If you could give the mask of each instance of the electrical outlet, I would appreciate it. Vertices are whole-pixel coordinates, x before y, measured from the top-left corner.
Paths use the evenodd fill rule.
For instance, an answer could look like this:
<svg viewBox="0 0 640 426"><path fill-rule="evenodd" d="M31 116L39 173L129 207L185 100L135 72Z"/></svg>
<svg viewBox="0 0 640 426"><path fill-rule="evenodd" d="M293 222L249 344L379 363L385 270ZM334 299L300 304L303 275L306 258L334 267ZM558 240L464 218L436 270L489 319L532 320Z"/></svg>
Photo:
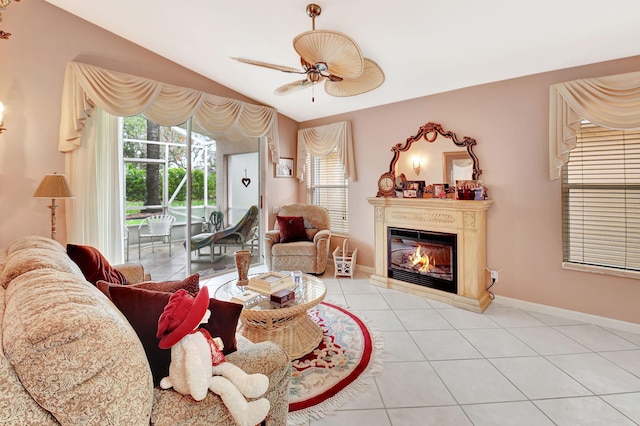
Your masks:
<svg viewBox="0 0 640 426"><path fill-rule="evenodd" d="M494 270L490 270L491 278L491 279L493 283L497 283L498 282L499 272L500 271Z"/></svg>

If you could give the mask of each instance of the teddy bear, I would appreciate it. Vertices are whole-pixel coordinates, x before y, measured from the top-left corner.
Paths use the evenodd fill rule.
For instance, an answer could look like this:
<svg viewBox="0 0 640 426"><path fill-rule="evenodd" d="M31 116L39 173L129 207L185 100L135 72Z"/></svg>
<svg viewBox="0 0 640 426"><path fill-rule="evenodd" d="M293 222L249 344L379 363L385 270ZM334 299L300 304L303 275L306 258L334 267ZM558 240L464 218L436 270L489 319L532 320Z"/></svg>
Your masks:
<svg viewBox="0 0 640 426"><path fill-rule="evenodd" d="M267 416L271 403L265 398L260 398L266 391L269 383L268 377L260 373L248 374L237 366L227 361L222 351L222 341L218 338L213 339L206 329L197 327L202 323L206 323L211 315L209 308L209 295L207 287L202 287L195 297L181 289L172 294L158 321L157 337L160 339L159 348L171 350L171 360L169 368L169 375L161 380L160 387L164 389L172 388L181 394L190 395L197 401L204 400L209 389L220 397L237 423L242 426L252 426L261 422ZM259 398L248 402L246 398Z"/></svg>

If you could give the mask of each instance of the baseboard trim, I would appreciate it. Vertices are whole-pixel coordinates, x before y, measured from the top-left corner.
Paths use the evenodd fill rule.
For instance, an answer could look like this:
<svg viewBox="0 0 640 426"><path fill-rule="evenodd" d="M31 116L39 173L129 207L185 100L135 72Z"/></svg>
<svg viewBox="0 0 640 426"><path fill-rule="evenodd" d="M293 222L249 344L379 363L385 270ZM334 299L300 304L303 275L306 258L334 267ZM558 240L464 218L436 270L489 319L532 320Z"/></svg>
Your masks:
<svg viewBox="0 0 640 426"><path fill-rule="evenodd" d="M357 272L362 272L367 274L370 275L374 274L375 270L375 268L356 264L355 267L354 271ZM330 259L330 262L327 263L327 269L331 269L333 271L335 267L333 259Z"/></svg>
<svg viewBox="0 0 640 426"><path fill-rule="evenodd" d="M507 297L496 295L494 301L498 304L519 308L535 312L557 316L577 321L594 324L604 327L640 334L640 324L584 313L535 303Z"/></svg>
<svg viewBox="0 0 640 426"><path fill-rule="evenodd" d="M359 265L356 264L356 269L354 270L366 273L370 275L374 273L375 272L375 268L374 267L370 267Z"/></svg>

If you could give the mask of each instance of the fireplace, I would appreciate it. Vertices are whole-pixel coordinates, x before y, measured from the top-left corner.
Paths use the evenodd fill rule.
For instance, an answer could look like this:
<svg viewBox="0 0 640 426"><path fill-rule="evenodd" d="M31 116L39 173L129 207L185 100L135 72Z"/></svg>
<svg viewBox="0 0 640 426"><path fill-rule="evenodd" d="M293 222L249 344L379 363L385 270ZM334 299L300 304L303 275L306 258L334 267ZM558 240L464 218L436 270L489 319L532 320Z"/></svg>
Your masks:
<svg viewBox="0 0 640 426"><path fill-rule="evenodd" d="M457 293L457 238L456 234L387 227L388 256L387 263L388 267L387 276L394 279L452 293Z"/></svg>
<svg viewBox="0 0 640 426"><path fill-rule="evenodd" d="M487 280L486 259L486 215L492 200L466 200L419 198L376 197L367 199L374 208L374 272L369 279L371 284L414 294L477 312L483 312L491 302L491 296L486 287ZM429 264L433 266L429 271L420 271L420 267L410 266L412 256L419 257L430 256Z"/></svg>

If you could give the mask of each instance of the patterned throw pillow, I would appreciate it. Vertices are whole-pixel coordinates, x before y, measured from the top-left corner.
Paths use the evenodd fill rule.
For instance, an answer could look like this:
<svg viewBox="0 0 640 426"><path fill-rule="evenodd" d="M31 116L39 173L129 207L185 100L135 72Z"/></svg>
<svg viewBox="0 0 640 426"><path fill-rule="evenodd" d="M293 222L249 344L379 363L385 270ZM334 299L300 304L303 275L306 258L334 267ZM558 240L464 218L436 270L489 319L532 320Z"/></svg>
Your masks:
<svg viewBox="0 0 640 426"><path fill-rule="evenodd" d="M304 224L304 220L303 217L293 216L277 216L277 218L280 236L280 242L282 243L298 241L304 241L308 239Z"/></svg>
<svg viewBox="0 0 640 426"><path fill-rule="evenodd" d="M162 282L152 281L147 281L134 284L129 284L126 286L141 289L172 293L180 289L185 289L190 294L195 297L200 289L199 280L199 274L195 273L182 280L166 281ZM112 283L103 280L99 280L96 285L105 295L111 299L110 290L113 286L122 286L122 284Z"/></svg>
<svg viewBox="0 0 640 426"><path fill-rule="evenodd" d="M81 245L67 244L67 255L79 266L86 280L95 285L100 279L111 283L124 284L128 284L128 281L124 275L110 264L104 256L95 247Z"/></svg>
<svg viewBox="0 0 640 426"><path fill-rule="evenodd" d="M109 289L113 302L128 320L140 338L150 365L155 386L157 386L162 378L168 376L171 358L170 349L162 349L158 347L159 340L156 336L158 325L158 320L170 298L171 293L140 289L130 286L113 286ZM237 350L236 330L240 314L242 309L242 305L229 302L220 301L216 299L210 299L209 308L211 315L207 324L202 324L201 327L206 328L213 337L220 337L224 345L223 354L228 354Z"/></svg>

